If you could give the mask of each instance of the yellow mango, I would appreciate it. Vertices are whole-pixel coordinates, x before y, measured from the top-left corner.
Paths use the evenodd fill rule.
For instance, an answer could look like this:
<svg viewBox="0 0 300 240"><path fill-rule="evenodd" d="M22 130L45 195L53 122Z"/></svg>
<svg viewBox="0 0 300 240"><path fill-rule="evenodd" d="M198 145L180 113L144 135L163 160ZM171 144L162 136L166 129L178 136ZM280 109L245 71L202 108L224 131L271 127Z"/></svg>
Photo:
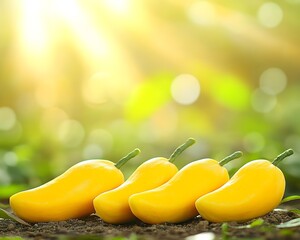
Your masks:
<svg viewBox="0 0 300 240"><path fill-rule="evenodd" d="M290 149L277 157L272 163L266 160L255 160L248 163L238 170L228 182L220 188L200 198L194 203L199 213L203 218L213 222L242 221L248 220L265 215L276 207L280 202L284 194L285 188L285 178L281 170L276 165L285 157L290 155L294 152Z"/></svg>
<svg viewBox="0 0 300 240"><path fill-rule="evenodd" d="M186 221L198 215L195 205L195 201L201 196L206 194L220 187L230 179L227 170L221 166L233 159L241 156L241 152L237 152L219 162L212 159L204 159L195 161L188 164L175 174L168 182L157 188L132 195L129 199L130 208L134 215L145 223L154 224L165 223L163 222L176 223Z"/></svg>
<svg viewBox="0 0 300 240"><path fill-rule="evenodd" d="M176 149L169 159L161 157L154 158L147 161L140 165L124 183L118 187L110 191L101 194L94 199L94 207L96 211L96 214L106 222L116 224L129 222L136 219L132 213L129 206L128 199L131 195L161 186L176 174L178 170L176 166L172 162L177 158L180 153L195 142L195 140L190 138L182 145Z"/></svg>
<svg viewBox="0 0 300 240"><path fill-rule="evenodd" d="M61 175L46 183L38 187L17 193L10 197L10 205L14 213L23 220L30 222L37 222L58 221L81 217L88 215L94 212L93 203L94 198L101 193L117 187L124 182L124 178L123 174L118 168L131 158L137 155L140 151L136 148L135 150L122 159L116 164L107 160L86 160L74 165Z"/></svg>

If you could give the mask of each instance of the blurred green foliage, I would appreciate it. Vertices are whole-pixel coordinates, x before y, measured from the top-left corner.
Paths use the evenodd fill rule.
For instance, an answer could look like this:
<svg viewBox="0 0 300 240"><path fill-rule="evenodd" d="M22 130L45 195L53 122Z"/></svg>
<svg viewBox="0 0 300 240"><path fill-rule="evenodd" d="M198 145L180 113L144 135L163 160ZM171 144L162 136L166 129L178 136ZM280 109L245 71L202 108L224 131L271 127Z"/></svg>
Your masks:
<svg viewBox="0 0 300 240"><path fill-rule="evenodd" d="M139 147L143 152L121 169L127 177L143 161L156 156L169 156L174 149L189 137L194 137L198 142L183 154L176 164L180 167L194 160L209 157L220 159L236 150L242 150L245 154L241 160L228 164L231 174L246 162L258 158L272 159L287 148L294 148L295 154L280 165L287 179L287 194L300 192L300 108L299 99L300 23L298 19L300 8L299 0L276 1L272 2L260 0L251 2L190 0L186 1L89 1L31 1L5 0L0 3L0 200L18 191L39 185L53 178L74 164L85 159L104 158L115 162L134 148Z"/></svg>

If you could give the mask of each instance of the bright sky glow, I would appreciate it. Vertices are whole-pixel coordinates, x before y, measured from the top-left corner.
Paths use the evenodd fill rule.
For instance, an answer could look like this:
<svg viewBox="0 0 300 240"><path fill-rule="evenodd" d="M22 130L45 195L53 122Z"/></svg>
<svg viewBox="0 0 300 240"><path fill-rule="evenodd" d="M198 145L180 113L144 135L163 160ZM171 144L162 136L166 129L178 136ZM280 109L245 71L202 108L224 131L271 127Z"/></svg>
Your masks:
<svg viewBox="0 0 300 240"><path fill-rule="evenodd" d="M67 147L75 147L79 145L82 141L85 135L85 131L81 123L75 120L68 119L68 120L63 121L58 127L58 132L57 130L59 140Z"/></svg>
<svg viewBox="0 0 300 240"><path fill-rule="evenodd" d="M7 107L0 107L0 130L9 130L13 128L16 123L16 115L14 111L11 108Z"/></svg>
<svg viewBox="0 0 300 240"><path fill-rule="evenodd" d="M216 20L216 16L215 9L214 5L208 1L197 1L191 5L188 10L188 15L191 20L196 23L200 25L209 25L214 24Z"/></svg>
<svg viewBox="0 0 300 240"><path fill-rule="evenodd" d="M105 6L111 10L111 11L116 13L119 14L127 14L129 13L130 5L130 1L128 0L104 0L103 2Z"/></svg>
<svg viewBox="0 0 300 240"><path fill-rule="evenodd" d="M100 159L103 155L103 151L102 147L97 144L88 144L83 150L83 159Z"/></svg>
<svg viewBox="0 0 300 240"><path fill-rule="evenodd" d="M269 95L265 93L258 89L252 93L252 106L255 111L262 113L267 113L273 110L275 107L277 103L277 100L275 96Z"/></svg>

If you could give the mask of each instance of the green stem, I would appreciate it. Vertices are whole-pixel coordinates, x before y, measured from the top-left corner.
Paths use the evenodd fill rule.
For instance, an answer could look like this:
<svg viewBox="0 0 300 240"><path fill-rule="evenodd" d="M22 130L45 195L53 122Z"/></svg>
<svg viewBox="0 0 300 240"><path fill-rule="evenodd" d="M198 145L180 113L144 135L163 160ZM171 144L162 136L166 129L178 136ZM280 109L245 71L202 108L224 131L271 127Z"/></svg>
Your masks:
<svg viewBox="0 0 300 240"><path fill-rule="evenodd" d="M115 167L119 169L128 161L139 154L140 153L140 149L137 148L135 149L121 159L116 163L115 162Z"/></svg>
<svg viewBox="0 0 300 240"><path fill-rule="evenodd" d="M244 154L240 151L237 151L228 156L223 159L219 162L220 166L222 166L235 159L239 158Z"/></svg>
<svg viewBox="0 0 300 240"><path fill-rule="evenodd" d="M279 163L284 159L289 156L293 154L295 152L291 149L289 149L280 154L273 160L272 164L276 166L278 166Z"/></svg>
<svg viewBox="0 0 300 240"><path fill-rule="evenodd" d="M175 150L171 155L169 159L169 162L173 163L179 155L189 147L195 143L197 141L193 138L189 138L187 141L175 149Z"/></svg>

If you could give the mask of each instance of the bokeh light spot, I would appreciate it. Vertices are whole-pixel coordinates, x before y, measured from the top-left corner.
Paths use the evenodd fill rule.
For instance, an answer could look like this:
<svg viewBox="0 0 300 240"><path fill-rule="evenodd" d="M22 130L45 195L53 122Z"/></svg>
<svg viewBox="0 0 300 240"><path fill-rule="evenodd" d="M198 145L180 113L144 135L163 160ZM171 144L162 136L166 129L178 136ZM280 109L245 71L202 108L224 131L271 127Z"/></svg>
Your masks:
<svg viewBox="0 0 300 240"><path fill-rule="evenodd" d="M5 169L1 169L0 167L0 184L1 184L5 185L10 183L11 182L11 178Z"/></svg>
<svg viewBox="0 0 300 240"><path fill-rule="evenodd" d="M16 115L15 113L11 108L7 107L0 107L0 130L2 130L6 131L12 129L16 123Z"/></svg>
<svg viewBox="0 0 300 240"><path fill-rule="evenodd" d="M285 89L287 82L287 77L286 75L281 69L277 68L269 68L262 73L260 77L260 89L264 92L271 95L275 95L281 92Z"/></svg>
<svg viewBox="0 0 300 240"><path fill-rule="evenodd" d="M10 166L14 166L16 165L18 161L18 157L17 157L16 153L12 152L13 151L10 151L6 152L3 156L3 160L6 165Z"/></svg>
<svg viewBox="0 0 300 240"><path fill-rule="evenodd" d="M63 110L59 108L53 107L49 108L46 108L43 112L43 114L41 120L41 128L45 131L50 132L52 135L57 130L57 126L58 126L64 121L68 119L68 117L67 113Z"/></svg>
<svg viewBox="0 0 300 240"><path fill-rule="evenodd" d="M70 147L75 147L79 145L82 141L84 137L85 133L84 129L81 124L81 123L75 120L65 120L59 125L58 132L58 137L59 139L65 146Z"/></svg>
<svg viewBox="0 0 300 240"><path fill-rule="evenodd" d="M94 144L99 146L100 147L101 147L102 154L105 154L111 151L113 144L113 138L112 134L104 129L95 129L91 131L88 137L88 142L93 145Z"/></svg>
<svg viewBox="0 0 300 240"><path fill-rule="evenodd" d="M198 1L194 3L188 8L188 16L191 20L197 24L202 25L210 25L215 23L216 15L214 5L207 1Z"/></svg>
<svg viewBox="0 0 300 240"><path fill-rule="evenodd" d="M251 153L258 152L264 148L265 142L264 138L261 134L256 132L253 132L246 135L243 140L243 144L246 151L251 152Z"/></svg>
<svg viewBox="0 0 300 240"><path fill-rule="evenodd" d="M260 23L264 26L269 28L273 28L279 25L281 22L283 18L283 12L281 8L278 4L271 2L267 2L263 4L262 4L258 11L258 12L257 16Z"/></svg>
<svg viewBox="0 0 300 240"><path fill-rule="evenodd" d="M255 111L263 113L267 113L273 110L275 107L277 103L277 101L276 97L265 93L258 89L259 90L254 91L252 95L252 106Z"/></svg>
<svg viewBox="0 0 300 240"><path fill-rule="evenodd" d="M188 105L194 103L198 98L200 94L200 85L198 79L191 75L187 74L184 74L177 76L173 81L171 85L171 93L174 100L179 103L184 105Z"/></svg>
<svg viewBox="0 0 300 240"><path fill-rule="evenodd" d="M103 151L102 147L97 144L88 144L83 150L83 158L86 159L100 159L103 155Z"/></svg>

